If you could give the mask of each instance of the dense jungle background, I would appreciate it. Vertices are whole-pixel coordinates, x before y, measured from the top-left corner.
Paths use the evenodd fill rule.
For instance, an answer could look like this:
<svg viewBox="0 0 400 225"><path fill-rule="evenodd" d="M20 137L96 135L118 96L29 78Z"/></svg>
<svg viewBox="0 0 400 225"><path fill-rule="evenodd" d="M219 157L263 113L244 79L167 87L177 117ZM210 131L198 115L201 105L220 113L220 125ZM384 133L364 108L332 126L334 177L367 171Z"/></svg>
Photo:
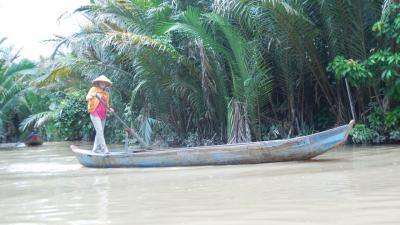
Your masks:
<svg viewBox="0 0 400 225"><path fill-rule="evenodd" d="M351 135L353 143L394 143L400 141L400 12L399 0L199 0L92 0L90 4L77 9L74 13L84 14L88 21L78 32L66 37L55 37L48 41L54 43L54 54L36 61L20 58L17 50L4 44L7 37L0 37L0 142L17 142L22 140L35 128L49 141L70 140L92 140L94 131L87 112L85 97L93 79L102 74L114 81L110 90L111 104L119 115L140 133L145 141L165 146L191 146L281 139L313 133L347 123L355 117L357 123ZM122 126L111 116L107 121L106 136L109 143L121 143L125 137Z"/></svg>

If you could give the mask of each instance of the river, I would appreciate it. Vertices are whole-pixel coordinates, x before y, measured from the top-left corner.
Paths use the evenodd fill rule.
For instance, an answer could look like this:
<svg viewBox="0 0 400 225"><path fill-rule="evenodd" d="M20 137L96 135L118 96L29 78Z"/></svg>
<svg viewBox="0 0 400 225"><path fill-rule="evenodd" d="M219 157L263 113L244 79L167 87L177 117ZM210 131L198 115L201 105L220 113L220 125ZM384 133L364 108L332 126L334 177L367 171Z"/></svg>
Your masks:
<svg viewBox="0 0 400 225"><path fill-rule="evenodd" d="M69 142L47 143L39 147L26 148L4 147L0 148L0 224L26 225L53 224L87 225L92 224L172 224L205 225L209 224L228 225L248 225L269 224L273 225L314 224L332 224L377 225L400 224L400 147L395 145L377 146L344 146L326 153L310 161L259 164L254 165L214 166L196 167L156 168L93 169L82 167L68 148Z"/></svg>

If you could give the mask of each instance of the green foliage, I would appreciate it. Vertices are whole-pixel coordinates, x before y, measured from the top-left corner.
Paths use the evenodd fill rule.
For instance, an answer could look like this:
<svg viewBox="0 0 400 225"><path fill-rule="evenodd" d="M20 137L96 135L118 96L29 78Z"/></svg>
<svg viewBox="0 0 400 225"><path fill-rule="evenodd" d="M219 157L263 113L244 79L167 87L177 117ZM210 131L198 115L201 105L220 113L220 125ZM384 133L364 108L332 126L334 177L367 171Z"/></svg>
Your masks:
<svg viewBox="0 0 400 225"><path fill-rule="evenodd" d="M222 58L221 63L227 63L226 73L230 74L229 81L222 86L216 87L223 90L231 90L231 93L223 92L226 96L219 96L225 103L226 119L227 123L226 127L228 138L234 142L247 140L251 139L248 129L249 124L248 117L249 112L255 112L256 104L261 102L256 102L257 97L252 93L260 93L259 90L268 91L268 79L267 74L260 65L259 57L260 53L256 44L250 45L237 29L225 18L214 13L201 14L200 9L189 7L181 16L181 17L176 23L168 24L162 28L167 32L178 31L184 33L195 40L201 43L211 51L221 55ZM207 25L211 23L215 25L212 28L214 32L220 34L217 36L213 35ZM231 102L236 101L238 107L231 107L226 101L227 98ZM268 95L271 93L262 93L262 95ZM224 78L214 78L215 79L221 80ZM219 76L224 74L215 74Z"/></svg>
<svg viewBox="0 0 400 225"><path fill-rule="evenodd" d="M356 124L352 130L350 134L354 143L358 143L358 144L362 143L364 144L370 142L372 138L373 132L372 130L368 128L365 124Z"/></svg>
<svg viewBox="0 0 400 225"><path fill-rule="evenodd" d="M28 81L31 79L30 74L36 66L36 65L28 60L23 60L19 62L8 62L4 61L4 63L0 64L0 116L5 114L8 111L16 106L20 96L23 91L29 85Z"/></svg>
<svg viewBox="0 0 400 225"><path fill-rule="evenodd" d="M368 123L368 127L370 128L372 136L371 137L371 142L376 144L380 143L384 143L388 139L387 134L387 127L385 123L385 114L376 102L373 102L369 104L369 108L370 108L366 116L367 118Z"/></svg>
<svg viewBox="0 0 400 225"><path fill-rule="evenodd" d="M333 61L328 65L327 70L335 73L337 79L345 78L349 78L355 85L360 85L364 84L367 80L373 77L372 73L367 69L365 64L364 62L360 63L351 59L347 60L344 56L336 56Z"/></svg>
<svg viewBox="0 0 400 225"><path fill-rule="evenodd" d="M396 44L400 44L400 13L399 15L400 9L400 4L398 3L392 3L394 4L390 4L389 8L387 11L387 16L382 18L380 21L376 22L373 26L373 31L376 32L379 37L382 37L387 40L395 40Z"/></svg>
<svg viewBox="0 0 400 225"><path fill-rule="evenodd" d="M376 131L380 131L384 130L385 123L384 118L385 117L384 113L380 107L376 103L372 103L370 104L371 110L367 116L368 122L371 129Z"/></svg>
<svg viewBox="0 0 400 225"><path fill-rule="evenodd" d="M395 42L398 23L397 14L391 13L374 26L374 30L379 31L378 38L385 39L382 43L374 37L371 29L372 23L380 18L382 3L374 0L278 1L233 0L209 1L170 1L148 0L112 1L92 0L90 4L77 9L92 22L74 35L57 40L59 45L66 44L71 47L72 53L68 55L55 55L43 76L36 80L36 84L70 93L51 100L55 104L56 120L45 126L69 139L88 138L84 135L93 132L84 100L79 98L86 93L75 89L86 89L85 84L103 72L113 80L112 104L118 110L125 109L123 119L136 128L144 139L149 142L160 137L191 145L208 144L207 140L225 140L229 137L252 136L254 140L283 138L329 128L347 120L344 86L339 79L346 78L358 88L357 111L369 119L364 128L359 127L360 142L368 141L367 134L370 130L369 140L387 136L387 126L398 123L395 114L386 121L384 113L396 106L399 93L399 70ZM120 142L124 135L120 125L110 117L107 122L106 136L113 141ZM36 111L25 121L26 126L46 117L48 108L44 108L41 112ZM363 112L371 99L377 99L379 104L368 113ZM336 77L324 71L329 61L333 62L327 67ZM394 129L391 136L396 137L397 133ZM369 52L376 54L367 59Z"/></svg>
<svg viewBox="0 0 400 225"><path fill-rule="evenodd" d="M4 38L0 40L0 142L5 141L18 141L19 132L17 128L19 120L25 116L24 112L22 110L25 100L25 94L29 89L29 83L36 73L36 65L32 62L26 59L23 59L17 62L18 54L14 52L12 47L5 47L1 46L6 39Z"/></svg>
<svg viewBox="0 0 400 225"><path fill-rule="evenodd" d="M395 76L399 76L399 75L396 70L398 69L398 65L400 62L400 53L392 53L391 51L387 50L379 50L379 51L370 56L367 62L369 66L376 66L383 67L382 69L381 78L384 80L389 80L393 78Z"/></svg>
<svg viewBox="0 0 400 225"><path fill-rule="evenodd" d="M355 143L364 143L370 141L373 143L379 143L399 141L400 139L399 133L400 121L400 107L397 107L391 111L384 113L380 107L375 103L370 103L370 109L366 115L368 122L368 126L363 123L363 127L359 127L359 129L356 133L355 137L353 137ZM369 137L369 139L366 138Z"/></svg>
<svg viewBox="0 0 400 225"><path fill-rule="evenodd" d="M400 7L399 3L394 3L389 6L388 15L384 18L382 18L379 22L375 23L372 29L376 32L377 36L382 39L384 44L382 46L366 59L360 62L340 56L336 56L334 60L328 66L328 71L334 72L337 78L348 78L352 84L358 87L371 87L377 89L381 86L384 91L386 96L391 98L391 100L400 101L400 54L396 45L398 45L400 40L400 15L399 11Z"/></svg>
<svg viewBox="0 0 400 225"><path fill-rule="evenodd" d="M370 56L366 62L371 69L377 76L380 75L380 77L377 77L376 82L378 83L380 79L384 82L386 89L386 94L395 100L400 100L400 54L396 45L400 45L400 12L399 14L400 6L399 2L390 4L386 15L381 20L374 24L373 29L376 33L378 37L382 38L384 45L380 48L383 48Z"/></svg>
<svg viewBox="0 0 400 225"><path fill-rule="evenodd" d="M389 130L390 131L398 130L400 127L400 107L396 107L395 109L391 111L386 113L385 118L385 123L387 127Z"/></svg>
<svg viewBox="0 0 400 225"><path fill-rule="evenodd" d="M80 139L88 140L90 135L93 131L93 127L88 114L87 109L87 104L85 98L87 90L81 90L72 92L66 94L65 99L60 99L59 113L57 116L55 125L59 131L65 139L70 140L82 140Z"/></svg>
<svg viewBox="0 0 400 225"><path fill-rule="evenodd" d="M388 50L380 50L369 57L366 62L371 70L381 77L377 76L375 79L376 82L382 81L385 83L386 89L387 94L394 99L400 100L400 73L399 75L400 67L400 53L394 53Z"/></svg>

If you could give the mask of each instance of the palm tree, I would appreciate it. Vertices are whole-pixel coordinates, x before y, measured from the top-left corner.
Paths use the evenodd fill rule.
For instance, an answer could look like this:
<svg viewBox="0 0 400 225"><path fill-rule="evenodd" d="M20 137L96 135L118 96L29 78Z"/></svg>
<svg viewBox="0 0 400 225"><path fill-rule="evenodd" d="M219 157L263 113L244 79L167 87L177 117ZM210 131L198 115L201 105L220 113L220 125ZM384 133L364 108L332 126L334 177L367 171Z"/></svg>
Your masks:
<svg viewBox="0 0 400 225"><path fill-rule="evenodd" d="M206 47L206 51L201 51L202 53L209 52L208 54L218 54L221 66L225 64L224 73L207 74L207 80L214 85L216 90L219 90L221 94L214 96L222 99L218 102L224 102L225 110L227 113L227 128L228 138L230 143L245 142L251 141L250 123L250 117L249 113L255 113L254 97L253 93L256 93L257 89L261 87L262 81L268 81L265 71L262 68L259 61L260 54L257 50L257 45L250 45L230 23L222 17L214 13L201 14L199 10L195 8L188 8L181 16L177 22L169 24L164 27L166 33L170 33L176 31L184 33L201 45ZM207 69L211 72L207 64L202 63L203 71ZM222 82L227 79L229 82ZM210 27L206 26L211 23Z"/></svg>
<svg viewBox="0 0 400 225"><path fill-rule="evenodd" d="M374 41L369 28L381 13L383 1L377 0L328 0L324 1L304 0L215 0L212 5L208 2L168 1L147 0L95 1L76 10L86 16L91 23L73 36L58 39L59 44L69 45L73 50L71 55L58 54L55 58L54 73L48 74L49 79L58 74L82 74L83 79L90 80L101 73L106 73L115 81L113 88L113 101L118 104L125 104L125 119L142 128L142 133L149 141L152 131L150 124L162 123L182 137L189 133L199 133L205 137L212 137L217 133L221 140L233 142L260 140L267 123L278 123L287 129L285 135L290 136L302 133L318 117L334 116L326 127L349 119L344 83L324 69L338 53L356 59L364 59L368 54L367 49ZM363 105L363 94L357 94L359 112ZM194 3L202 9L193 8Z"/></svg>
<svg viewBox="0 0 400 225"><path fill-rule="evenodd" d="M7 132L5 130L6 126L6 122L10 121L11 118L16 115L17 112L15 111L17 104L23 97L22 93L27 84L30 79L30 75L35 67L35 64L27 60L17 61L18 53L13 53L13 48L0 48L0 130L2 135L0 138L4 139ZM6 39L4 38L0 40L0 46Z"/></svg>
<svg viewBox="0 0 400 225"><path fill-rule="evenodd" d="M273 67L272 74L277 89L286 96L287 114L292 126L299 128L298 121L302 124L305 119L309 120L313 118L312 114L305 114L314 108L307 105L316 105L312 99L317 99L317 105L328 105L331 111L339 121L348 120L343 105L343 88L341 83L325 70L328 63L338 54L351 55L355 58L360 59L365 58L367 54L367 46L370 42L371 32L367 30L379 16L379 11L382 1L374 0L364 1L336 0L318 1L296 0L267 0L257 1L253 0L237 1L219 0L214 3L214 10L225 17L231 19L241 28L241 32L250 37L254 37L263 47L264 62L272 62ZM309 93L310 88L315 93Z"/></svg>
<svg viewBox="0 0 400 225"><path fill-rule="evenodd" d="M159 3L159 1L120 1L116 2L110 1L105 3L95 1L91 4L76 10L85 14L92 23L80 32L58 42L70 45L74 54L66 56L58 56L54 59L57 63L56 69L66 68L70 71L74 71L83 75L85 79L90 80L102 73L109 75L114 81L112 97L117 103L128 102L128 107L123 107L129 112L137 112L132 117L141 118L142 123L155 120L172 121L172 125L178 133L185 133L191 123L192 117L190 112L186 111L184 105L200 111L204 111L199 96L193 93L201 90L200 86L192 84L197 81L190 78L191 64L187 58L175 51L168 38L155 35L157 21L167 19L173 10L168 5ZM132 118L126 118L133 123L138 120ZM170 64L179 65L176 67L169 67Z"/></svg>

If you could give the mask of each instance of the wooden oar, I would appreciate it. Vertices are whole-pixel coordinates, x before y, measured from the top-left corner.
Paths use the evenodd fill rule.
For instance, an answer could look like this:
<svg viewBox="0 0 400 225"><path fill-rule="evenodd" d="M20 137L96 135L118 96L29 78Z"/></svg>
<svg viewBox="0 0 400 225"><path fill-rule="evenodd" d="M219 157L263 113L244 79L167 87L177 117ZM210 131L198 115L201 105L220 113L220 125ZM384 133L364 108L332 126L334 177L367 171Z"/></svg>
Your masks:
<svg viewBox="0 0 400 225"><path fill-rule="evenodd" d="M99 95L99 94L95 93L97 94L95 95L98 100L111 112L124 127L126 130L128 132L134 136L139 142L142 148L148 148L148 146L144 141L136 132L134 129L129 127L114 111L103 101Z"/></svg>

